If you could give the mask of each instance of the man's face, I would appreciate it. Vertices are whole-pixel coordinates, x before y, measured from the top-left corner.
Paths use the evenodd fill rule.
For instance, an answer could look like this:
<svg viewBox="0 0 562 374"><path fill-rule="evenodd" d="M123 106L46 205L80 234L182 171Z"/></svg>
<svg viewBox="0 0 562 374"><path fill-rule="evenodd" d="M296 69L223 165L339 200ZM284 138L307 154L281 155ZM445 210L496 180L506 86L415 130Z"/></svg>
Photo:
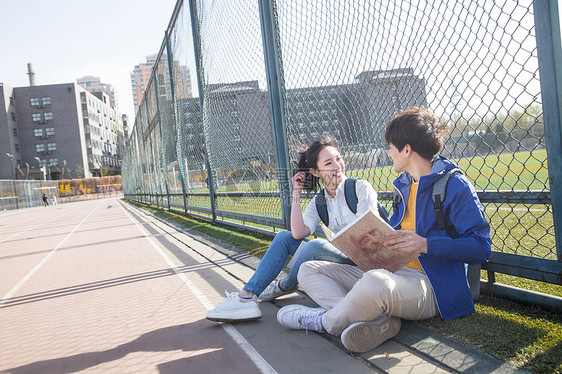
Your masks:
<svg viewBox="0 0 562 374"><path fill-rule="evenodd" d="M407 145L400 151L394 145L390 143L389 145L388 156L392 159L393 163L394 170L399 173L405 171L405 167L407 163Z"/></svg>

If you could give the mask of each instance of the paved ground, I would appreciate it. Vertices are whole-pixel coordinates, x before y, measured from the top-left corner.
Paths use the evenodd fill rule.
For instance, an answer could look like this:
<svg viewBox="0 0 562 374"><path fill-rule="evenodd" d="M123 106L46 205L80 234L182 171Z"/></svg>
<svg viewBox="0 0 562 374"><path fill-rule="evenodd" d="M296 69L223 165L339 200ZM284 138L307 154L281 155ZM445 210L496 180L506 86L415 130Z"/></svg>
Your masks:
<svg viewBox="0 0 562 374"><path fill-rule="evenodd" d="M207 311L220 302L225 290L236 291L251 275L257 260L193 233L187 233L117 199L104 199L0 213L0 362L0 373L64 373L87 372L120 373L322 373L330 372L373 373L516 372L515 368L473 348L451 340L411 323L404 323L400 334L373 351L361 355L348 353L338 341L326 334L308 333L284 329L276 322L275 315L279 307L294 302L314 305L303 293L296 293L271 303L261 303L264 318L258 321L233 325L212 323L204 318Z"/></svg>

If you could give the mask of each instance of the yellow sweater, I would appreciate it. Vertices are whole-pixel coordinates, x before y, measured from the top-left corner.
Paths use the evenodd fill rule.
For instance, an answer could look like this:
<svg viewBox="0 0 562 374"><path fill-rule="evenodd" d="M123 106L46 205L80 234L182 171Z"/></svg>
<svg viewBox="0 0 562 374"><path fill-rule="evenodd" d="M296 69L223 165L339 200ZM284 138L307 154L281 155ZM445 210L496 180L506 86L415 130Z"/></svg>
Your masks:
<svg viewBox="0 0 562 374"><path fill-rule="evenodd" d="M411 186L408 200L404 216L401 225L401 230L409 230L415 232L415 220L416 210L415 212L418 183L412 182ZM415 259L406 265L406 267L424 271L418 259Z"/></svg>

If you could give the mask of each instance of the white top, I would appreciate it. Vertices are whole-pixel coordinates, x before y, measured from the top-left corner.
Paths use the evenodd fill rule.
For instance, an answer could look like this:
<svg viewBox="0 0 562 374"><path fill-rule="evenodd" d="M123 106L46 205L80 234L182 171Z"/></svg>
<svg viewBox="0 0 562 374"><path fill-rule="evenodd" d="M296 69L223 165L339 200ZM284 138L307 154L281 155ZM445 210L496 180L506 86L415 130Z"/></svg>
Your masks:
<svg viewBox="0 0 562 374"><path fill-rule="evenodd" d="M377 193L369 182L364 180L358 179L356 183L356 191L358 199L357 211L356 215L350 210L346 203L344 187L345 185L344 180L338 186L335 197L331 197L327 192L325 194L329 220L328 228L335 234L358 216L369 210L373 210L378 216ZM304 223L309 229L311 234L313 234L317 226L321 221L320 217L317 211L315 202L316 195L307 206L303 214L303 219Z"/></svg>

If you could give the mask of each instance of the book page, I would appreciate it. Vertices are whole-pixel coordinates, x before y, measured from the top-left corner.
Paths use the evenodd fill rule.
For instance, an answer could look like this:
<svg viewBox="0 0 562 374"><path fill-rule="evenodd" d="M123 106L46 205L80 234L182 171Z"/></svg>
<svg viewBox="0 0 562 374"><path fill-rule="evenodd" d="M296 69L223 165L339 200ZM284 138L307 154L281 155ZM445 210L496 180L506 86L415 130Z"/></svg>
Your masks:
<svg viewBox="0 0 562 374"><path fill-rule="evenodd" d="M287 268L292 269L292 268L302 249L307 242L308 241L303 240L293 255L291 259L287 265Z"/></svg>
<svg viewBox="0 0 562 374"><path fill-rule="evenodd" d="M387 249L383 244L386 239L386 234L395 230L390 226L381 218L372 211L370 211L352 223L353 224L343 229L334 236L331 243L361 268L366 271L374 269L385 269L392 272L396 271L417 257L419 255L400 251Z"/></svg>

